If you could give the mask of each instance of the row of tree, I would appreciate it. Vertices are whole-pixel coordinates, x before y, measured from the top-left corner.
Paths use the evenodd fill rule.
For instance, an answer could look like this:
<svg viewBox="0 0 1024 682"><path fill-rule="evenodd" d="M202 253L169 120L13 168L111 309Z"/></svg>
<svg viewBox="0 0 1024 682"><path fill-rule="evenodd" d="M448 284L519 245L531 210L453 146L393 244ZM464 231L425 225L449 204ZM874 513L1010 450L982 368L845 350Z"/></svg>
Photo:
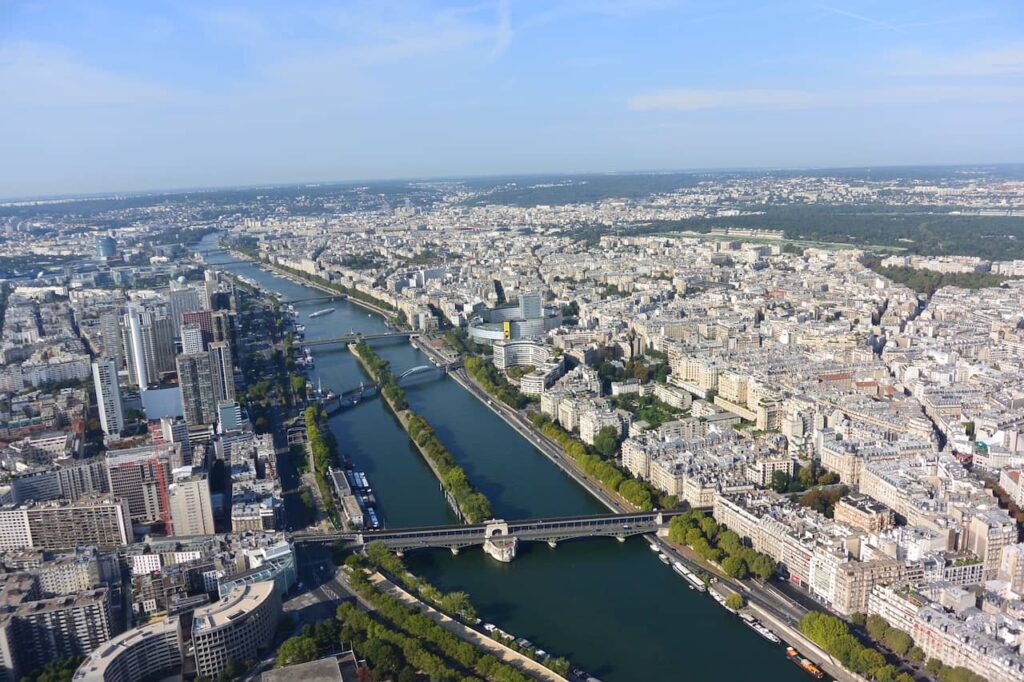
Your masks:
<svg viewBox="0 0 1024 682"><path fill-rule="evenodd" d="M440 440L429 423L410 409L404 390L398 386L388 363L363 340L354 346L357 353L375 379L381 383L384 396L396 412L405 412L407 433L421 451L434 465L440 476L440 482L451 495L464 517L471 523L478 523L491 518L491 506L487 497L475 489L469 480L467 474Z"/></svg>
<svg viewBox="0 0 1024 682"><path fill-rule="evenodd" d="M855 624L863 626L869 637L897 655L914 663L919 663L925 660L924 651L914 643L912 636L908 633L892 626L882 617L876 614L864 617L864 614L854 614L852 618ZM983 682L984 677L963 667L951 667L937 659L931 658L925 662L926 669L933 677L941 682Z"/></svg>
<svg viewBox="0 0 1024 682"><path fill-rule="evenodd" d="M351 575L350 583L355 591L375 608L374 616L379 617L379 622L350 604L343 604L337 612L344 623L343 634L348 632L354 642L361 635L367 640L381 640L397 645L408 662L435 680L464 680L467 676L500 682L529 682L530 678L518 670L462 640L424 614L409 609L399 600L376 589L362 570L354 570Z"/></svg>
<svg viewBox="0 0 1024 682"><path fill-rule="evenodd" d="M421 578L409 572L400 558L379 541L373 541L366 547L366 560L375 567L400 583L408 591L416 595L433 606L468 623L476 623L477 613L471 602L467 593L461 591L445 593ZM359 554L351 554L345 561L346 565L354 569L361 568L364 562Z"/></svg>
<svg viewBox="0 0 1024 682"><path fill-rule="evenodd" d="M563 429L542 413L532 413L531 418L533 423L543 434L557 443L566 455L570 457L583 472L599 481L611 491L617 493L627 501L641 511L651 511L654 506L654 500L657 494L650 486L643 482L629 477L620 469L613 464L590 452L582 441Z"/></svg>
<svg viewBox="0 0 1024 682"><path fill-rule="evenodd" d="M886 662L885 658L879 651L863 645L851 632L847 623L837 617L820 612L810 611L802 618L799 625L801 632L836 659L846 668L877 682L913 682L913 676L905 672L898 674L895 666Z"/></svg>
<svg viewBox="0 0 1024 682"><path fill-rule="evenodd" d="M471 523L477 523L490 519L492 515L490 503L485 495L474 488L463 468L457 464L454 458L437 436L431 425L422 417L410 412L407 422L408 434L434 464L440 473L442 486L451 494L463 515Z"/></svg>
<svg viewBox="0 0 1024 682"><path fill-rule="evenodd" d="M382 393L396 411L408 410L408 402L404 390L397 384L397 380L391 371L389 362L383 358L364 340L360 340L355 346L355 351L365 364L375 380L380 384L380 389Z"/></svg>
<svg viewBox="0 0 1024 682"><path fill-rule="evenodd" d="M337 445L335 437L326 424L326 414L319 404L307 408L304 413L307 436L307 445L316 482L322 498L326 515L333 517L335 513L335 505L330 484L327 478L327 469L334 464L337 456Z"/></svg>
<svg viewBox="0 0 1024 682"><path fill-rule="evenodd" d="M485 391L502 402L516 409L521 409L530 403L530 398L522 393L519 389L509 383L491 363L476 357L471 356L465 358L464 365L467 372L473 379L483 387Z"/></svg>
<svg viewBox="0 0 1024 682"><path fill-rule="evenodd" d="M678 544L685 544L706 560L720 565L729 576L738 579L744 579L751 576L766 580L776 571L776 564L772 558L744 544L743 539L735 532L720 524L712 517L695 510L691 510L683 514L672 518L669 525L669 539Z"/></svg>

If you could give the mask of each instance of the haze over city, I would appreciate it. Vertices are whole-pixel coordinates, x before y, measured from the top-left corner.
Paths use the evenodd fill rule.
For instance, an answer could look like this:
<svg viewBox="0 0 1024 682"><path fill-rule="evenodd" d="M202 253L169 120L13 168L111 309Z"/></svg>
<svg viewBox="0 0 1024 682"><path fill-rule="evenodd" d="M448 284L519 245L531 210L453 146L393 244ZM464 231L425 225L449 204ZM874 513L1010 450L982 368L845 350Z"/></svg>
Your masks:
<svg viewBox="0 0 1024 682"><path fill-rule="evenodd" d="M0 115L3 197L295 182L497 174L754 167L830 167L1019 161L1024 155L1024 39L1024 7L1018 2L659 2L521 2L206 3L101 3L9 2L0 7L0 89L6 96Z"/></svg>
<svg viewBox="0 0 1024 682"><path fill-rule="evenodd" d="M1012 2L838 0L664 1L12 2L0 6L0 682L716 682L727 679L779 682L1024 682L1024 4Z"/></svg>

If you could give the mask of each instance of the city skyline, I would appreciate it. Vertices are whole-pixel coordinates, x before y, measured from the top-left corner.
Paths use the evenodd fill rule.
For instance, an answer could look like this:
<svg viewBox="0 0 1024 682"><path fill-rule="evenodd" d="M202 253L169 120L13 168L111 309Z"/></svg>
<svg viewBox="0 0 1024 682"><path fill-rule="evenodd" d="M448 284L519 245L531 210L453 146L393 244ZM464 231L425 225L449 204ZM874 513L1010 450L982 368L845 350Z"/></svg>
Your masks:
<svg viewBox="0 0 1024 682"><path fill-rule="evenodd" d="M1024 54L1021 7L996 1L965 9L955 3L783 3L718 5L647 2L631 4L486 2L478 4L350 4L337 8L307 2L285 10L264 4L237 8L184 5L154 9L114 3L98 6L11 5L4 9L0 38L0 86L14 95L0 118L5 129L20 131L3 142L8 171L0 175L0 196L16 197L381 179L737 168L787 168L1014 163L1024 157L1024 145L1014 133L1022 121Z"/></svg>

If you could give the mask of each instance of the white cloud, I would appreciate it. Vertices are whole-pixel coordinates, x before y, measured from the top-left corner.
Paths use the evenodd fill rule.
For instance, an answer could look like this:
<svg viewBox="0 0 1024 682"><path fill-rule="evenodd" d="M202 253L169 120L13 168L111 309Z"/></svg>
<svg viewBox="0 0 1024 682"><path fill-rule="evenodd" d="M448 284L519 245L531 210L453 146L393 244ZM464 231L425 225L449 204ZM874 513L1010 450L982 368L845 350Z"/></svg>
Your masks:
<svg viewBox="0 0 1024 682"><path fill-rule="evenodd" d="M993 102L1011 102L1024 101L1024 86L918 86L869 88L861 90L743 89L726 90L672 89L634 96L628 100L629 109L636 111L692 111L716 109L808 109L886 105L919 104L960 101Z"/></svg>

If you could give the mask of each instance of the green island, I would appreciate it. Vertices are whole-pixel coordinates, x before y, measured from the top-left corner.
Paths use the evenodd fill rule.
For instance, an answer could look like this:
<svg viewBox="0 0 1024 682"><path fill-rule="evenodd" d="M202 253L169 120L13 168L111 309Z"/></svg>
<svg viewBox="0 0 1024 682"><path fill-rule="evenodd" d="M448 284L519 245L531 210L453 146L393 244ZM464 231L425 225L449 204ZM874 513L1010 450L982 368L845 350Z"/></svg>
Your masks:
<svg viewBox="0 0 1024 682"><path fill-rule="evenodd" d="M374 379L379 383L382 396L393 411L446 490L451 496L462 515L469 523L477 523L490 519L492 515L490 502L487 497L474 488L463 468L457 464L453 456L442 443L428 422L410 409L403 389L399 387L387 361L382 358L363 340L349 347Z"/></svg>
<svg viewBox="0 0 1024 682"><path fill-rule="evenodd" d="M336 510L331 488L326 476L328 468L336 463L337 455L337 442L332 432L326 426L326 412L318 405L307 407L304 414L307 437L307 448L309 453L315 480L323 502L325 514L337 525L337 519Z"/></svg>

